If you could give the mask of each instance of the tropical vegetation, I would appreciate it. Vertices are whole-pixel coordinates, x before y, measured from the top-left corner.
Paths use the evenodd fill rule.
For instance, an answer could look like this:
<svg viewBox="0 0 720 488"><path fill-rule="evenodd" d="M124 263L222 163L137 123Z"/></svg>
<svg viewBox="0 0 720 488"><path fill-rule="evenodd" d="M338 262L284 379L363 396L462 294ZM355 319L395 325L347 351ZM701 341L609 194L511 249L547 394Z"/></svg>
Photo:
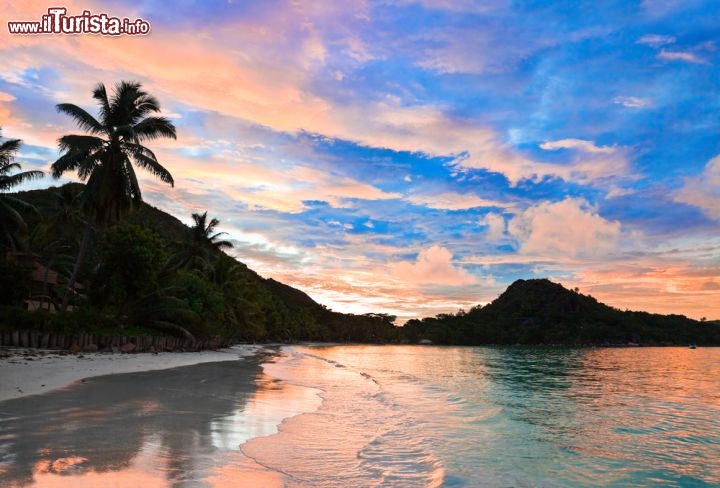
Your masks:
<svg viewBox="0 0 720 488"><path fill-rule="evenodd" d="M57 179L67 172L75 171L81 181L87 181L80 195L80 200L87 217L83 238L62 303L63 311L67 307L81 266L88 248L92 225L104 226L120 219L133 205L142 201L142 195L134 168L133 163L150 172L164 182L174 185L174 181L169 171L159 163L153 151L142 144L159 138L176 138L176 128L166 117L151 115L160 112L160 105L157 99L143 90L138 82L122 82L116 84L113 96L108 95L105 85L101 83L93 90L93 97L99 105L99 119L73 103L58 104L56 110L71 117L87 134L62 136L58 142L62 154L51 166L52 176Z"/></svg>

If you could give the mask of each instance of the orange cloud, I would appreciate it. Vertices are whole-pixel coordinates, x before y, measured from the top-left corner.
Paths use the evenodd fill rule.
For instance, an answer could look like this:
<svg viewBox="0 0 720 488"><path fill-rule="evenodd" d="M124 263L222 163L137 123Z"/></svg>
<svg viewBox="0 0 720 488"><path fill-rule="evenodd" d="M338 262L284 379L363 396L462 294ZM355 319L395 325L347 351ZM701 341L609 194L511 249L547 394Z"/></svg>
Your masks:
<svg viewBox="0 0 720 488"><path fill-rule="evenodd" d="M710 319L720 318L720 303L716 298L720 284L717 278L720 274L720 265L708 268L682 264L667 266L657 262L654 266L618 266L587 269L578 272L569 286L577 286L585 293L589 293L606 303L621 309L640 310L663 314L684 313L695 319L703 317Z"/></svg>

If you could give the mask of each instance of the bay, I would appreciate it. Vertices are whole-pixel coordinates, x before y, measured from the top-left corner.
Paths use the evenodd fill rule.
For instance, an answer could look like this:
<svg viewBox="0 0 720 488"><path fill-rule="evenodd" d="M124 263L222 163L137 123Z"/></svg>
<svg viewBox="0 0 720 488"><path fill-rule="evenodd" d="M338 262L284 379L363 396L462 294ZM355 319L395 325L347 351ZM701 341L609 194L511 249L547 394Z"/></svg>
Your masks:
<svg viewBox="0 0 720 488"><path fill-rule="evenodd" d="M277 354L263 357L261 364L245 361L192 366L170 370L95 378L59 391L0 403L0 481L3 486L84 486L203 487L250 486L325 487L347 486L434 487L678 486L683 487L720 486L720 348L572 348L307 345L282 347Z"/></svg>

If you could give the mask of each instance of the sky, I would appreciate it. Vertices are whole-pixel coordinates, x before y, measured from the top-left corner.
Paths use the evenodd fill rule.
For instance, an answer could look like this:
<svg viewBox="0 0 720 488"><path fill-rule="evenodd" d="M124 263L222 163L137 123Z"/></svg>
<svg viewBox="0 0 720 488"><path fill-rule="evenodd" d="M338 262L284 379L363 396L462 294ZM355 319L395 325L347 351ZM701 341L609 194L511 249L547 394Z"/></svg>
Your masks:
<svg viewBox="0 0 720 488"><path fill-rule="evenodd" d="M335 311L388 313L404 320L467 309L493 300L516 279L548 278L618 308L720 320L720 11L715 0L519 1L428 0L102 1L65 1L68 15L97 14L143 20L151 26L148 35L53 34L10 35L7 21L38 21L54 3L12 0L0 7L0 123L4 137L24 140L16 159L27 169L47 170L58 157L57 138L80 131L54 105L69 102L98 113L90 92L101 81L109 87L122 80L135 80L159 99L164 114L177 125L178 138L147 143L176 179L174 189L138 169L144 200L190 224L192 212L208 211L235 244L232 254L263 276L295 286ZM48 176L22 189L45 187L75 180L69 173L58 181Z"/></svg>

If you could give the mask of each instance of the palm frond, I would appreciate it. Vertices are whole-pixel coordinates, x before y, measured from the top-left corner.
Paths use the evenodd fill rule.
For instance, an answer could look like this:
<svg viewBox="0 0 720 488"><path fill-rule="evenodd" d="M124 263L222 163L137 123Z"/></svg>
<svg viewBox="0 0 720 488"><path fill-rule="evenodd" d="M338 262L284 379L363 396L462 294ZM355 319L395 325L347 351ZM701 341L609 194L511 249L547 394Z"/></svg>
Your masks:
<svg viewBox="0 0 720 488"><path fill-rule="evenodd" d="M131 163L127 157L126 157L123 165L123 169L126 180L127 180L128 192L131 199L138 202L142 201L142 196L138 180L135 172L132 167Z"/></svg>
<svg viewBox="0 0 720 488"><path fill-rule="evenodd" d="M132 157L139 166L148 171L157 177L162 181L169 184L174 187L174 180L169 171L165 168L155 159L147 156L139 151L135 153L131 153Z"/></svg>
<svg viewBox="0 0 720 488"><path fill-rule="evenodd" d="M41 178L45 175L42 171L31 170L0 178L0 190L6 190L22 183L23 182Z"/></svg>
<svg viewBox="0 0 720 488"><path fill-rule="evenodd" d="M124 148L129 152L133 154L139 153L144 155L149 158L157 161L157 158L153 151L147 147L138 143L133 143L125 140L124 144Z"/></svg>
<svg viewBox="0 0 720 488"><path fill-rule="evenodd" d="M136 99L140 90L140 84L136 82L121 81L115 85L115 91L110 103L111 109L111 117L112 125L117 126L124 125L132 122L132 116Z"/></svg>
<svg viewBox="0 0 720 488"><path fill-rule="evenodd" d="M213 247L217 249L230 249L234 247L233 243L227 240L217 240L220 235L226 235L226 232L222 232L214 235L210 238L212 242Z"/></svg>
<svg viewBox="0 0 720 488"><path fill-rule="evenodd" d="M18 139L10 139L12 140L7 140L0 144L0 164L5 163L9 163L12 159L14 157L14 153L17 152L22 144L22 141Z"/></svg>
<svg viewBox="0 0 720 488"><path fill-rule="evenodd" d="M7 195L2 198L8 203L12 203L12 206L22 208L30 211L35 213L39 213L38 209L33 205L15 197Z"/></svg>
<svg viewBox="0 0 720 488"><path fill-rule="evenodd" d="M64 103L56 105L58 112L63 113L74 119L78 126L80 128L92 134L101 134L106 133L105 127L85 110L73 104L67 103Z"/></svg>
<svg viewBox="0 0 720 488"><path fill-rule="evenodd" d="M156 117L147 117L135 125L134 129L136 134L141 141L158 139L162 137L174 139L177 138L175 125L170 120L164 117Z"/></svg>
<svg viewBox="0 0 720 488"><path fill-rule="evenodd" d="M78 171L78 175L83 182L97 166L101 157L106 152L103 150L93 152L85 149L76 149L66 152L51 165L51 173L54 178L60 178L66 171Z"/></svg>
<svg viewBox="0 0 720 488"><path fill-rule="evenodd" d="M98 149L102 147L104 143L104 140L95 136L81 135L65 135L58 139L58 145L61 151L88 150Z"/></svg>
<svg viewBox="0 0 720 488"><path fill-rule="evenodd" d="M138 95L134 101L133 119L133 123L136 123L144 117L151 113L156 113L160 111L160 105L158 100L153 96L143 91L138 91Z"/></svg>
<svg viewBox="0 0 720 488"><path fill-rule="evenodd" d="M207 211L202 214L196 213L192 213L192 217L195 223L194 227L204 229L205 227L205 223L207 216Z"/></svg>
<svg viewBox="0 0 720 488"><path fill-rule="evenodd" d="M132 124L128 123L119 126L115 128L112 135L114 140L122 140L126 142L138 144L139 140L137 135Z"/></svg>
<svg viewBox="0 0 720 488"><path fill-rule="evenodd" d="M99 102L100 108L100 116L102 121L107 125L111 112L111 110L105 86L103 83L99 83L93 91L93 98Z"/></svg>
<svg viewBox="0 0 720 488"><path fill-rule="evenodd" d="M77 174L81 181L84 181L101 165L105 155L105 151L99 151L94 153L90 153L81 161L77 168Z"/></svg>
<svg viewBox="0 0 720 488"><path fill-rule="evenodd" d="M207 223L206 233L209 234L214 228L220 224L220 221L216 218L212 218L208 224Z"/></svg>
<svg viewBox="0 0 720 488"><path fill-rule="evenodd" d="M24 221L21 215L10 203L13 199L9 197L5 196L2 198L0 198L0 221L3 225L2 226L6 231L8 227L5 225L5 222L9 222L13 225L19 227L24 225Z"/></svg>
<svg viewBox="0 0 720 488"><path fill-rule="evenodd" d="M3 162L5 163L0 163L0 175L8 174L10 170L17 169L21 169L21 165L18 163Z"/></svg>

